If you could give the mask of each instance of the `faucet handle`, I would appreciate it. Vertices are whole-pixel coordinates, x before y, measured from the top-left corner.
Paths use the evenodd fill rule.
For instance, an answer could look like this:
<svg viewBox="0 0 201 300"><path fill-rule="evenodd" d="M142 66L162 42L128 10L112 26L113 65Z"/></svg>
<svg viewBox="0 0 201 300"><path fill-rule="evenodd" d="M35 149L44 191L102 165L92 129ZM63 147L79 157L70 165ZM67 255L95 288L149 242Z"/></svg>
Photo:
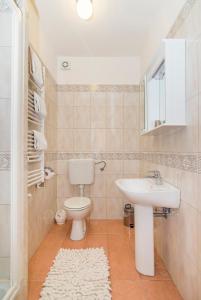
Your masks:
<svg viewBox="0 0 201 300"><path fill-rule="evenodd" d="M154 175L154 177L161 177L160 171L158 170L149 170L148 173L150 173Z"/></svg>

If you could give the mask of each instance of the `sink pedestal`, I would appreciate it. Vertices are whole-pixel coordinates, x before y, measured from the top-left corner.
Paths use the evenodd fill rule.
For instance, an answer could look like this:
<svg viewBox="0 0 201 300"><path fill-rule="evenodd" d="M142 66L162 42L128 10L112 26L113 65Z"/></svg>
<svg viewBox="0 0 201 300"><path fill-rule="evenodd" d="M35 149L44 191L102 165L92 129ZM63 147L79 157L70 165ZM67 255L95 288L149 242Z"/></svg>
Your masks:
<svg viewBox="0 0 201 300"><path fill-rule="evenodd" d="M139 205L135 203L135 259L136 267L137 271L144 275L150 276L154 276L154 269L155 271L154 264L154 247L153 214L153 207Z"/></svg>

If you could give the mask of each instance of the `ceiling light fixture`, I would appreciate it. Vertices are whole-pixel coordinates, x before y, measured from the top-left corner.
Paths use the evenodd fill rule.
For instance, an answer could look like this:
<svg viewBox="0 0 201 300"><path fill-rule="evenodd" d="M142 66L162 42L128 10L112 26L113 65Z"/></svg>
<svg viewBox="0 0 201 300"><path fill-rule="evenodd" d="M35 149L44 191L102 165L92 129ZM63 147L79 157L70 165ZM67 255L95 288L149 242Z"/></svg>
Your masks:
<svg viewBox="0 0 201 300"><path fill-rule="evenodd" d="M92 16L93 12L92 0L77 0L77 12L80 18L86 20L87 20Z"/></svg>

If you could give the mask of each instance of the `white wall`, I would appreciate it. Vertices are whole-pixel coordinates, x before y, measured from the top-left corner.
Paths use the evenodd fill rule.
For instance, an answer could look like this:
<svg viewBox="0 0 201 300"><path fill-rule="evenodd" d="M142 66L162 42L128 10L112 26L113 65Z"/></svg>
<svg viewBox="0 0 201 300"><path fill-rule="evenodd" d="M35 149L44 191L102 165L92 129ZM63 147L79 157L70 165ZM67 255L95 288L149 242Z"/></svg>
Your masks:
<svg viewBox="0 0 201 300"><path fill-rule="evenodd" d="M140 57L59 57L57 61L58 65L57 74L57 83L60 84L138 84L140 76ZM71 70L65 70L65 71L61 69L61 63L64 59L71 63Z"/></svg>
<svg viewBox="0 0 201 300"><path fill-rule="evenodd" d="M158 11L157 15L154 20L150 29L147 34L147 37L145 41L142 53L141 60L142 61L141 72L142 76L144 72L145 72L156 53L160 45L162 39L167 37L167 36L177 17L181 11L182 8L187 1L188 0L173 0L175 1L170 0L168 3L168 7L169 8L165 7L163 9Z"/></svg>
<svg viewBox="0 0 201 300"><path fill-rule="evenodd" d="M54 79L56 80L56 54L55 54L52 46L51 45L51 41L49 41L43 31L43 27L42 27L39 14L33 0L29 0L28 3L28 18L29 40L34 48L36 50L43 62L47 67Z"/></svg>

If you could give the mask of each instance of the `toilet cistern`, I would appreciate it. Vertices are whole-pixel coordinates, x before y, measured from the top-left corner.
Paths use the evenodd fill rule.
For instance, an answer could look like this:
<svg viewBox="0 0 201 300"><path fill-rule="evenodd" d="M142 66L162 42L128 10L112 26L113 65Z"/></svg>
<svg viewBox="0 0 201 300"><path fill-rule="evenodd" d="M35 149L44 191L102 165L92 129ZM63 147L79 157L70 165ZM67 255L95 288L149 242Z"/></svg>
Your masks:
<svg viewBox="0 0 201 300"><path fill-rule="evenodd" d="M72 219L72 225L70 237L73 240L79 240L83 239L86 233L86 217L90 214L91 208L91 201L88 197L84 197L84 189L85 185L91 185L94 181L94 159L70 159L68 163L69 180L71 184L79 186L79 190L80 192L78 197L67 198L64 202L64 207L67 213L67 219Z"/></svg>

